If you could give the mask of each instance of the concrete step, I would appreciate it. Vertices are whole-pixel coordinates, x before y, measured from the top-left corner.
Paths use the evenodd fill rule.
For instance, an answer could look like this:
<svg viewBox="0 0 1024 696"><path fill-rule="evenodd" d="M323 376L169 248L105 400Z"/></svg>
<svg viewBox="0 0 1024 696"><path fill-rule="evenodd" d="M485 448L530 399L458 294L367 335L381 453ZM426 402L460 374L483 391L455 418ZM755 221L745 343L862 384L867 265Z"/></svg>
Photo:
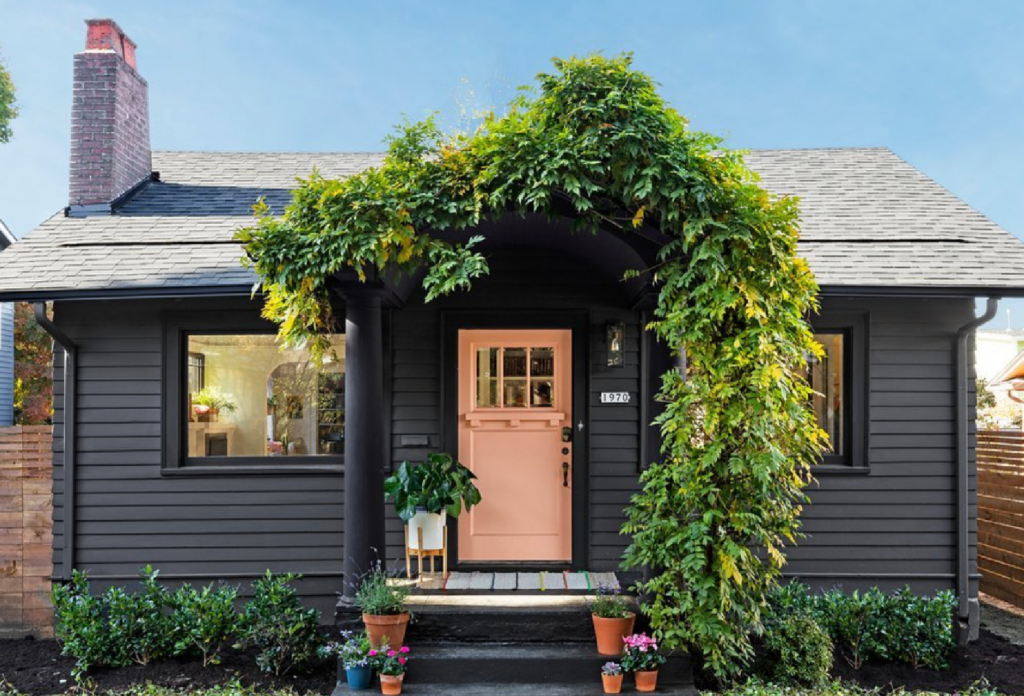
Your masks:
<svg viewBox="0 0 1024 696"><path fill-rule="evenodd" d="M408 684L462 684L473 686L484 684L518 685L531 684L560 685L600 685L600 668L609 658L598 654L593 643L462 643L442 642L426 643L409 641L412 648L410 670L407 677ZM659 682L666 687L689 686L693 684L691 660L688 654L671 655L659 673Z"/></svg>

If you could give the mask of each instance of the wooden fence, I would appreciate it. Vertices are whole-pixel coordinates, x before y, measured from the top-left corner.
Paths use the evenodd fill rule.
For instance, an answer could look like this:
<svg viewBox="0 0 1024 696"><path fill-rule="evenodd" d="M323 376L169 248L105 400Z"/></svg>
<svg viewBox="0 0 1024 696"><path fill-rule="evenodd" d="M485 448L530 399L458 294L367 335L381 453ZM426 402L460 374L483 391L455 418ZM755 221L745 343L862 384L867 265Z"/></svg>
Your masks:
<svg viewBox="0 0 1024 696"><path fill-rule="evenodd" d="M30 634L40 637L51 637L53 620L49 595L52 570L52 439L50 426L14 426L0 428L0 636L18 636Z"/></svg>
<svg viewBox="0 0 1024 696"><path fill-rule="evenodd" d="M1024 608L1024 432L1010 431L980 430L977 437L978 550L982 592Z"/></svg>

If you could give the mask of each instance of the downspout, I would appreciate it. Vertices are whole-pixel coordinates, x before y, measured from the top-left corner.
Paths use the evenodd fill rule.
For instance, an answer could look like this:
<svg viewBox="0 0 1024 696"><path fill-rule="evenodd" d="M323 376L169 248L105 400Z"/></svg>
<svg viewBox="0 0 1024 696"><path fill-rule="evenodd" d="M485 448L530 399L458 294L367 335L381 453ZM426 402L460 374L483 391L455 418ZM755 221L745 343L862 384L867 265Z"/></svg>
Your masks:
<svg viewBox="0 0 1024 696"><path fill-rule="evenodd" d="M969 486L970 469L969 452L968 387L968 341L975 329L992 319L996 314L1000 297L988 297L985 312L959 328L956 334L956 420L957 442L956 458L957 474L957 559L956 580L958 600L958 623L960 627L960 642L964 643L972 638L970 591L969 534L969 505L970 501Z"/></svg>
<svg viewBox="0 0 1024 696"><path fill-rule="evenodd" d="M35 302L34 307L35 321L45 330L64 351L63 372L64 387L63 408L64 419L63 430L63 459L64 501L63 538L61 562L62 568L61 580L70 580L74 562L75 478L75 462L76 380L76 364L77 348L73 341L46 315L46 302Z"/></svg>

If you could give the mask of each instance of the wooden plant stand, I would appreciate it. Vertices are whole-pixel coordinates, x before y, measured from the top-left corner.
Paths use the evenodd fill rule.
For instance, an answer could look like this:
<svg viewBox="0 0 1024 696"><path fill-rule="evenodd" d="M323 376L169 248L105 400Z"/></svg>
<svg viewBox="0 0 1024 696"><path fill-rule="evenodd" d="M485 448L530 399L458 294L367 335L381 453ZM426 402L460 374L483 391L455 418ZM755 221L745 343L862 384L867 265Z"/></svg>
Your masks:
<svg viewBox="0 0 1024 696"><path fill-rule="evenodd" d="M429 558L430 572L431 579L435 578L435 557L442 557L442 579L448 577L448 562L447 553L448 541L447 524L443 529L442 549L423 549L423 528L418 528L418 549L411 548L409 544L409 529L407 524L404 532L405 544L405 554L407 577L411 579L411 556L416 555L418 563L418 583L422 583L424 578L423 565L424 556Z"/></svg>

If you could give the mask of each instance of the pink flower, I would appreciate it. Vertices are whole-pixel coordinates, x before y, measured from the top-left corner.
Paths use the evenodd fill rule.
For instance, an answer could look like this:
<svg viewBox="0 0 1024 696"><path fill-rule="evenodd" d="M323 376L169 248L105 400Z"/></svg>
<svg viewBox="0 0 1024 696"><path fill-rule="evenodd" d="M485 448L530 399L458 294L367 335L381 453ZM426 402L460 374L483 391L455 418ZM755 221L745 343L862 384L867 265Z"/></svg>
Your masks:
<svg viewBox="0 0 1024 696"><path fill-rule="evenodd" d="M410 652L410 648L406 646L402 646L399 651L404 654Z"/></svg>
<svg viewBox="0 0 1024 696"><path fill-rule="evenodd" d="M406 661L406 659L402 657L399 657L398 660L399 664L404 665Z"/></svg>
<svg viewBox="0 0 1024 696"><path fill-rule="evenodd" d="M368 656L374 657L378 655L378 652L375 650L371 649L368 654L370 655Z"/></svg>
<svg viewBox="0 0 1024 696"><path fill-rule="evenodd" d="M387 657L391 658L395 657L398 653L394 650L390 650L387 654Z"/></svg>

